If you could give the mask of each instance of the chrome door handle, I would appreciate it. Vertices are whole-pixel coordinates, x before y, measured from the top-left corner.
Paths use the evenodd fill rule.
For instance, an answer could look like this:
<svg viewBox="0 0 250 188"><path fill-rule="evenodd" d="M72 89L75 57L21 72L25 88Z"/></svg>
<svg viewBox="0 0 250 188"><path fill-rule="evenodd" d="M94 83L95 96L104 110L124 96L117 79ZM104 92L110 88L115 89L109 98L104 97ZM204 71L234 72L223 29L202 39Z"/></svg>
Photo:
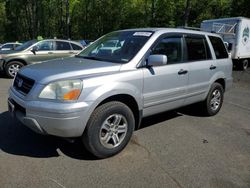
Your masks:
<svg viewBox="0 0 250 188"><path fill-rule="evenodd" d="M216 66L212 65L210 66L210 70L212 70L216 69Z"/></svg>
<svg viewBox="0 0 250 188"><path fill-rule="evenodd" d="M181 69L178 73L178 75L188 74L187 73L189 72L186 70Z"/></svg>

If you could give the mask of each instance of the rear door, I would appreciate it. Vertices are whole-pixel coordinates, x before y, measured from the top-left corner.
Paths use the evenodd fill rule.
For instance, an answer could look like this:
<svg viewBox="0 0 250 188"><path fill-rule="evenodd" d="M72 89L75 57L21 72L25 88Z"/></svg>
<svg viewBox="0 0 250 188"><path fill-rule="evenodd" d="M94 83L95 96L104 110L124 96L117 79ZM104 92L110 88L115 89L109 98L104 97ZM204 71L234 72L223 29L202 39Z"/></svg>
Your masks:
<svg viewBox="0 0 250 188"><path fill-rule="evenodd" d="M170 34L172 35L167 35L159 40L151 49L151 54L158 54L167 55L168 59L167 65L148 67L143 68L144 80L143 96L144 100L144 106L143 115L146 116L160 112L172 109L183 105L184 100L188 83L188 66L183 60L183 35L179 34Z"/></svg>
<svg viewBox="0 0 250 188"><path fill-rule="evenodd" d="M74 52L71 47L70 43L66 41L57 41L55 42L56 46L55 50L54 55L56 58L68 57L74 55Z"/></svg>
<svg viewBox="0 0 250 188"><path fill-rule="evenodd" d="M211 52L205 35L191 34L186 34L185 37L185 43L186 61L188 64L189 68L189 80L187 93L187 97L185 100L185 104L190 104L199 101L203 100L209 88L209 84L212 77L213 76L217 66L216 62L212 58Z"/></svg>

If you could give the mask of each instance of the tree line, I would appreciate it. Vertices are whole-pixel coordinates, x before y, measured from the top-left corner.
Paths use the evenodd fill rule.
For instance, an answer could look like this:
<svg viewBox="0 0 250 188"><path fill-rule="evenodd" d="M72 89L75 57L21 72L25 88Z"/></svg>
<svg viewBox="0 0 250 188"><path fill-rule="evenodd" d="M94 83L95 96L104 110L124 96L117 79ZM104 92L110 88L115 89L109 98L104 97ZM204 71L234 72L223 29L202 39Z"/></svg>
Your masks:
<svg viewBox="0 0 250 188"><path fill-rule="evenodd" d="M216 18L240 16L250 17L250 11L249 0L160 0L0 0L0 42L9 41L23 41L36 38L41 35L44 38L52 38L91 39L95 39L106 33L114 30L130 28L153 27L175 27L184 25L198 28L202 20Z"/></svg>

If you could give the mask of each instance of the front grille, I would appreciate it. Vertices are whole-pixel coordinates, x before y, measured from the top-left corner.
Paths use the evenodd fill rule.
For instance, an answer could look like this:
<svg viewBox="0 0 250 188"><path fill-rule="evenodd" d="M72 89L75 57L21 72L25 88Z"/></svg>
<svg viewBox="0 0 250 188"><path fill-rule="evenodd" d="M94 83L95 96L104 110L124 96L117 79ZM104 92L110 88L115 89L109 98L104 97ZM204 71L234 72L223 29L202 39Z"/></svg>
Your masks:
<svg viewBox="0 0 250 188"><path fill-rule="evenodd" d="M29 93L33 86L35 82L35 81L20 74L17 74L15 78L14 83L13 85L16 90L21 93L25 95L27 95Z"/></svg>

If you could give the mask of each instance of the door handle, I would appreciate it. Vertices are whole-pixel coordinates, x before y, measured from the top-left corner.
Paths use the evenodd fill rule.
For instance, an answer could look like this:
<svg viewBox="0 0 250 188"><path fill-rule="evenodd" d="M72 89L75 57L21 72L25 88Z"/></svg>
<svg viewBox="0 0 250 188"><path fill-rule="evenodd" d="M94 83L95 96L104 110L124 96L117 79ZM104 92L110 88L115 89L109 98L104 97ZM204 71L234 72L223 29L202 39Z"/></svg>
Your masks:
<svg viewBox="0 0 250 188"><path fill-rule="evenodd" d="M74 54L74 52L69 52L69 54Z"/></svg>
<svg viewBox="0 0 250 188"><path fill-rule="evenodd" d="M53 54L53 52L48 52L48 54Z"/></svg>
<svg viewBox="0 0 250 188"><path fill-rule="evenodd" d="M187 73L189 72L186 70L181 69L178 73L178 75L188 74Z"/></svg>
<svg viewBox="0 0 250 188"><path fill-rule="evenodd" d="M210 66L210 70L212 70L216 69L216 66L212 65Z"/></svg>

